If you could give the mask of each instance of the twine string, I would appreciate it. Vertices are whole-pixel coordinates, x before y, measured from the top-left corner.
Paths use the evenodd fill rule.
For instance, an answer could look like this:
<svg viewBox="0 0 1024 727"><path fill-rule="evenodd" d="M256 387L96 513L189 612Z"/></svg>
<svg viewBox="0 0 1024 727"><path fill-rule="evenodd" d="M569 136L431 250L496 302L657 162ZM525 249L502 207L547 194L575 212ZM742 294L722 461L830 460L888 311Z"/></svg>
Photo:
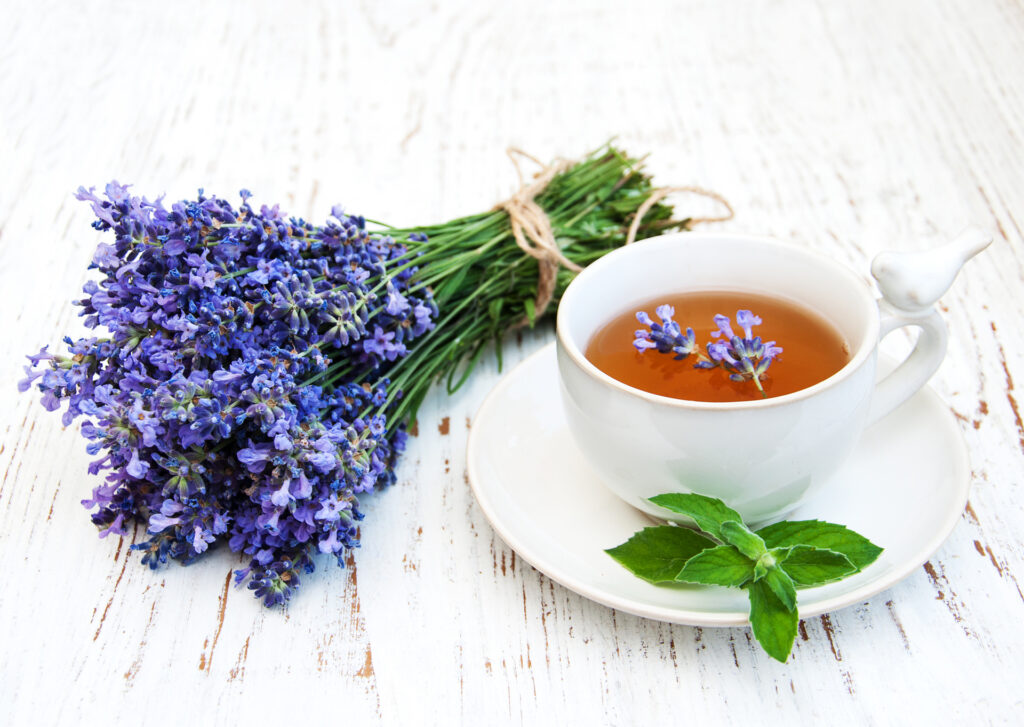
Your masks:
<svg viewBox="0 0 1024 727"><path fill-rule="evenodd" d="M629 228L624 245L628 245L634 243L642 219L653 206L669 195L675 193L689 193L708 198L717 202L727 211L723 215L704 217L695 217L689 218L688 225L728 221L734 217L734 211L731 205L724 197L717 193L697 186L682 186L680 187L666 187L655 189L651 194L639 207Z"/></svg>
<svg viewBox="0 0 1024 727"><path fill-rule="evenodd" d="M563 255L557 243L548 216L535 200L558 174L570 168L573 164L568 160L558 159L549 166L521 149L511 147L506 151L516 170L520 184L519 189L508 199L498 204L495 209L503 209L508 215L513 236L520 250L538 261L538 281L534 307L534 318L539 318L550 304L555 292L558 271L563 266L577 273L583 269ZM534 176L532 182L526 183L519 159L524 158L537 164L541 168ZM526 316L515 327L521 327L530 324L530 317Z"/></svg>
<svg viewBox="0 0 1024 727"><path fill-rule="evenodd" d="M538 282L534 305L534 320L541 318L553 299L559 270L563 267L578 273L583 268L567 258L558 246L549 217L535 200L557 175L571 168L573 161L558 159L549 165L519 148L511 147L506 150L516 170L520 185L517 191L508 199L495 206L508 214L512 233L518 247L526 254L538 261ZM696 186L657 188L638 208L627 233L625 244L634 243L643 218L653 206L670 194L681 192L690 193L712 199L725 208L726 213L718 216L690 218L689 224L727 221L734 216L733 208L725 198L714 192ZM523 158L535 163L539 168L530 182L526 182L520 162ZM531 321L530 316L525 316L514 328L526 327Z"/></svg>

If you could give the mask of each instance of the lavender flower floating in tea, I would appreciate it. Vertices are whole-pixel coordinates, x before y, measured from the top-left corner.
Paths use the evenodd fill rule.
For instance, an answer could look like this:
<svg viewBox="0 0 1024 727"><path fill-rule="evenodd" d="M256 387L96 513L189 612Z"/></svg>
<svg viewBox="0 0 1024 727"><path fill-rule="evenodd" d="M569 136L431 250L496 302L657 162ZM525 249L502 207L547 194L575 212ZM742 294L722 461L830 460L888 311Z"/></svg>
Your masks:
<svg viewBox="0 0 1024 727"><path fill-rule="evenodd" d="M844 336L831 322L801 303L781 297L741 290L711 289L666 294L622 311L597 330L586 345L585 356L594 366L618 381L653 394L681 400L709 402L740 402L780 396L803 390L835 374L850 361L851 349ZM738 311L735 323L720 313L724 310ZM681 362L685 359L699 363L695 366ZM784 342L786 354L775 341Z"/></svg>
<svg viewBox="0 0 1024 727"><path fill-rule="evenodd" d="M710 334L715 338L722 336L724 340L709 342L706 346L707 353L701 352L695 342L695 334L693 328L688 327L683 335L680 325L672 319L676 311L671 305L662 304L655 310L662 323L655 323L645 311L636 312L637 321L648 328L635 331L634 347L641 353L654 348L659 353L674 353L674 360L682 360L695 353L699 358L693 368L708 369L720 367L728 371L730 380L738 382L752 381L764 398L768 396L763 387L761 379L777 356L784 350L773 341L763 342L759 336L753 336L752 328L762 324L762 319L746 309L737 310L736 321L744 333L743 339L734 334L729 317L719 314L713 316L718 329Z"/></svg>
<svg viewBox="0 0 1024 727"><path fill-rule="evenodd" d="M656 308L656 314L661 320L660 324L653 321L645 311L638 311L635 316L641 324L647 326L649 330L636 330L633 345L640 354L649 349L655 349L660 353L674 353L674 360L683 360L696 350L694 329L688 327L684 335L678 323L673 320L675 310L671 305L663 304Z"/></svg>

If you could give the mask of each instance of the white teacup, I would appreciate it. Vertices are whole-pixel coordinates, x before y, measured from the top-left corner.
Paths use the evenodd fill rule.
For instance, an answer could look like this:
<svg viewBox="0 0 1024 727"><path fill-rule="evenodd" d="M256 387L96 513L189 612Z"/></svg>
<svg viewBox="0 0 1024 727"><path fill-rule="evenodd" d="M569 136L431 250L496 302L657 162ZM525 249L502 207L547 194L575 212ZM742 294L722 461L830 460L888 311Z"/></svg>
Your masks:
<svg viewBox="0 0 1024 727"><path fill-rule="evenodd" d="M852 272L823 255L766 237L692 232L655 237L612 252L583 270L561 299L557 319L557 352L563 401L573 438L607 486L626 502L661 519L669 514L647 501L660 493L692 491L722 499L751 524L777 519L813 495L852 450L866 425L887 414L924 385L945 357L947 329L932 305L948 287L962 264L991 240L982 233L969 230L948 246L924 253L884 253L875 259L873 270L885 298L877 303L870 287ZM785 298L818 312L835 326L850 346L851 360L834 375L801 391L764 400L728 403L695 402L659 396L626 385L597 369L583 354L592 335L614 317L662 295L712 289L732 289ZM922 328L915 349L893 373L876 384L877 347L881 336L907 324Z"/></svg>

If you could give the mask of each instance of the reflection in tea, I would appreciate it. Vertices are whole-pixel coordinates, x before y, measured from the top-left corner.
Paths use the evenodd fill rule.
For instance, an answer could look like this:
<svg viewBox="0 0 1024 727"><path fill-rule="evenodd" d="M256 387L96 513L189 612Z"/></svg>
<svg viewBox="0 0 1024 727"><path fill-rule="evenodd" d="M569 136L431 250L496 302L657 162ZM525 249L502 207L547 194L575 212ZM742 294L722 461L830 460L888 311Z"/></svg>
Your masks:
<svg viewBox="0 0 1024 727"><path fill-rule="evenodd" d="M674 319L684 328L693 327L696 342L704 353L718 327L713 320L716 314L734 315L738 309L754 310L763 322L755 332L762 340L777 340L784 350L760 379L766 395L772 397L799 391L827 378L843 367L850 359L849 346L838 331L816 313L794 302L766 295L732 291L712 290L663 296L624 311L596 332L587 345L586 357L603 372L626 384L652 393L679 399L713 402L749 401L762 398L762 394L751 381L732 381L728 372L720 368L706 370L694 367L696 355L678 362L673 355L641 354L632 346L637 325L636 310L649 310L666 303L675 309Z"/></svg>

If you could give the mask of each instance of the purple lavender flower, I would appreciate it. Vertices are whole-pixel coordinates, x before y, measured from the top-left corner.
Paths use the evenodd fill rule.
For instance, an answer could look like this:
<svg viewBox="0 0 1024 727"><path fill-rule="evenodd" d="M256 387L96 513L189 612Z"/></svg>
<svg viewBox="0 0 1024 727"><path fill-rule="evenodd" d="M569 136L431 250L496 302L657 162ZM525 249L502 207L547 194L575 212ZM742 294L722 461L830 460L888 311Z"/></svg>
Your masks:
<svg viewBox="0 0 1024 727"><path fill-rule="evenodd" d="M158 533L167 528L180 523L180 518L166 516L162 513L155 513L150 516L148 531L151 533Z"/></svg>
<svg viewBox="0 0 1024 727"><path fill-rule="evenodd" d="M337 499L335 495L331 494L327 499L322 502L322 508L315 514L316 519L326 520L332 522L338 520L342 508L342 504Z"/></svg>
<svg viewBox="0 0 1024 727"><path fill-rule="evenodd" d="M125 535L126 533L123 528L123 522L126 515L122 512L118 512L112 522L106 527L100 529L99 536L102 539L113 533L119 535Z"/></svg>
<svg viewBox="0 0 1024 727"><path fill-rule="evenodd" d="M322 228L284 214L277 206L254 209L245 190L239 208L207 195L169 205L130 194L129 188L112 181L102 196L81 188L76 196L93 206L97 229L109 232L93 258L100 277L85 284L79 304L86 328L105 329L106 335L66 341L68 354L33 354L19 389L38 388L48 410L65 405L64 422L85 416L81 429L91 456L90 473L107 475L84 502L102 536L123 532L127 522L145 523L150 539L134 546L152 569L172 559L186 564L223 542L252 559L238 575L268 606L284 602L299 586L298 571L312 571L316 553L330 553L341 566L347 550L359 544L355 523L362 518L355 495L394 483L394 462L404 447L406 433L387 414L399 397L379 370L406 353L406 343L432 329L438 312L428 289L409 287L416 267L406 264L406 249L389 238L367 234L364 220L336 207ZM353 383L372 375L375 386Z"/></svg>
<svg viewBox="0 0 1024 727"><path fill-rule="evenodd" d="M127 473L137 479L143 479L150 468L149 462L141 461L139 457L139 450L132 450L131 457L126 467Z"/></svg>
<svg viewBox="0 0 1024 727"><path fill-rule="evenodd" d="M430 300L426 303L417 303L413 309L414 321L412 332L414 336L418 336L427 331L431 330L435 327L434 320L437 314L437 306Z"/></svg>
<svg viewBox="0 0 1024 727"><path fill-rule="evenodd" d="M744 331L746 339L753 339L752 327L762 323L762 319L751 312L751 311L742 309L737 311L736 319L738 323Z"/></svg>
<svg viewBox="0 0 1024 727"><path fill-rule="evenodd" d="M31 386L34 381L42 376L44 372L38 371L34 371L31 366L24 366L23 368L26 374L25 378L21 380L17 384L19 392L26 392Z"/></svg>
<svg viewBox="0 0 1024 727"><path fill-rule="evenodd" d="M656 307L656 312L662 323L655 323L646 312L638 311L636 315L638 321L648 328L635 331L634 346L640 354L649 349L655 349L660 353L674 353L674 360L682 360L691 354L695 349L695 335L692 328L687 328L684 335L678 323L673 320L674 308L667 304Z"/></svg>
<svg viewBox="0 0 1024 727"><path fill-rule="evenodd" d="M273 491L270 497L271 503L277 507L285 507L295 500L290 491L291 480L286 478L282 483L279 489Z"/></svg>
<svg viewBox="0 0 1024 727"><path fill-rule="evenodd" d="M395 342L396 332L386 332L380 326L376 326L372 338L366 339L363 343L363 348L366 353L373 354L389 361L393 361L398 357L406 353L406 348L404 344L399 342Z"/></svg>
<svg viewBox="0 0 1024 727"><path fill-rule="evenodd" d="M338 538L338 529L332 529L328 535L328 537L319 541L318 548L322 553L328 554L332 554L341 549L343 544Z"/></svg>
<svg viewBox="0 0 1024 727"><path fill-rule="evenodd" d="M254 568L248 587L253 590L256 597L261 598L266 606L270 607L285 603L290 597L299 584L298 573L290 560L286 559L281 561L276 561L263 568L257 573Z"/></svg>
<svg viewBox="0 0 1024 727"><path fill-rule="evenodd" d="M409 310L410 306L405 296L396 289L391 281L389 281L387 292L387 302L385 306L385 311L392 316L397 316Z"/></svg>
<svg viewBox="0 0 1024 727"><path fill-rule="evenodd" d="M192 544L196 553L201 553L207 550L209 544L215 542L215 536L209 531L196 524L193 530L193 537Z"/></svg>
<svg viewBox="0 0 1024 727"><path fill-rule="evenodd" d="M763 396L767 396L762 384L761 378L775 359L784 350L773 341L762 342L759 336L753 336L752 327L762 324L762 319L748 310L738 310L736 316L737 324L743 329L745 337L741 338L734 333L728 317L719 314L714 317L715 322L719 329L711 334L713 338L722 337L727 340L708 342L707 349L709 359L698 362L696 368L712 368L720 366L729 372L731 379L735 381L752 381Z"/></svg>
<svg viewBox="0 0 1024 727"><path fill-rule="evenodd" d="M694 364L695 368L709 369L720 366L729 372L731 379L735 381L752 381L761 393L766 396L761 379L773 361L783 351L774 341L762 342L760 338L753 335L753 327L762 324L762 319L748 310L738 310L735 320L746 336L742 339L734 333L730 319L720 314L713 316L718 329L711 334L714 339L724 339L709 342L706 347L707 354L698 352L699 360ZM666 304L657 307L656 312L662 323L655 323L643 310L636 313L638 321L648 329L636 330L633 343L640 354L649 349L655 349L660 353L674 353L675 360L681 360L697 350L693 328L687 328L685 336L681 331L679 324L673 320L674 308Z"/></svg>
<svg viewBox="0 0 1024 727"><path fill-rule="evenodd" d="M249 446L238 450L237 455L238 461L245 465L249 471L255 474L261 473L266 467L267 460L272 456L273 452L272 448L268 445L254 445L250 439Z"/></svg>

